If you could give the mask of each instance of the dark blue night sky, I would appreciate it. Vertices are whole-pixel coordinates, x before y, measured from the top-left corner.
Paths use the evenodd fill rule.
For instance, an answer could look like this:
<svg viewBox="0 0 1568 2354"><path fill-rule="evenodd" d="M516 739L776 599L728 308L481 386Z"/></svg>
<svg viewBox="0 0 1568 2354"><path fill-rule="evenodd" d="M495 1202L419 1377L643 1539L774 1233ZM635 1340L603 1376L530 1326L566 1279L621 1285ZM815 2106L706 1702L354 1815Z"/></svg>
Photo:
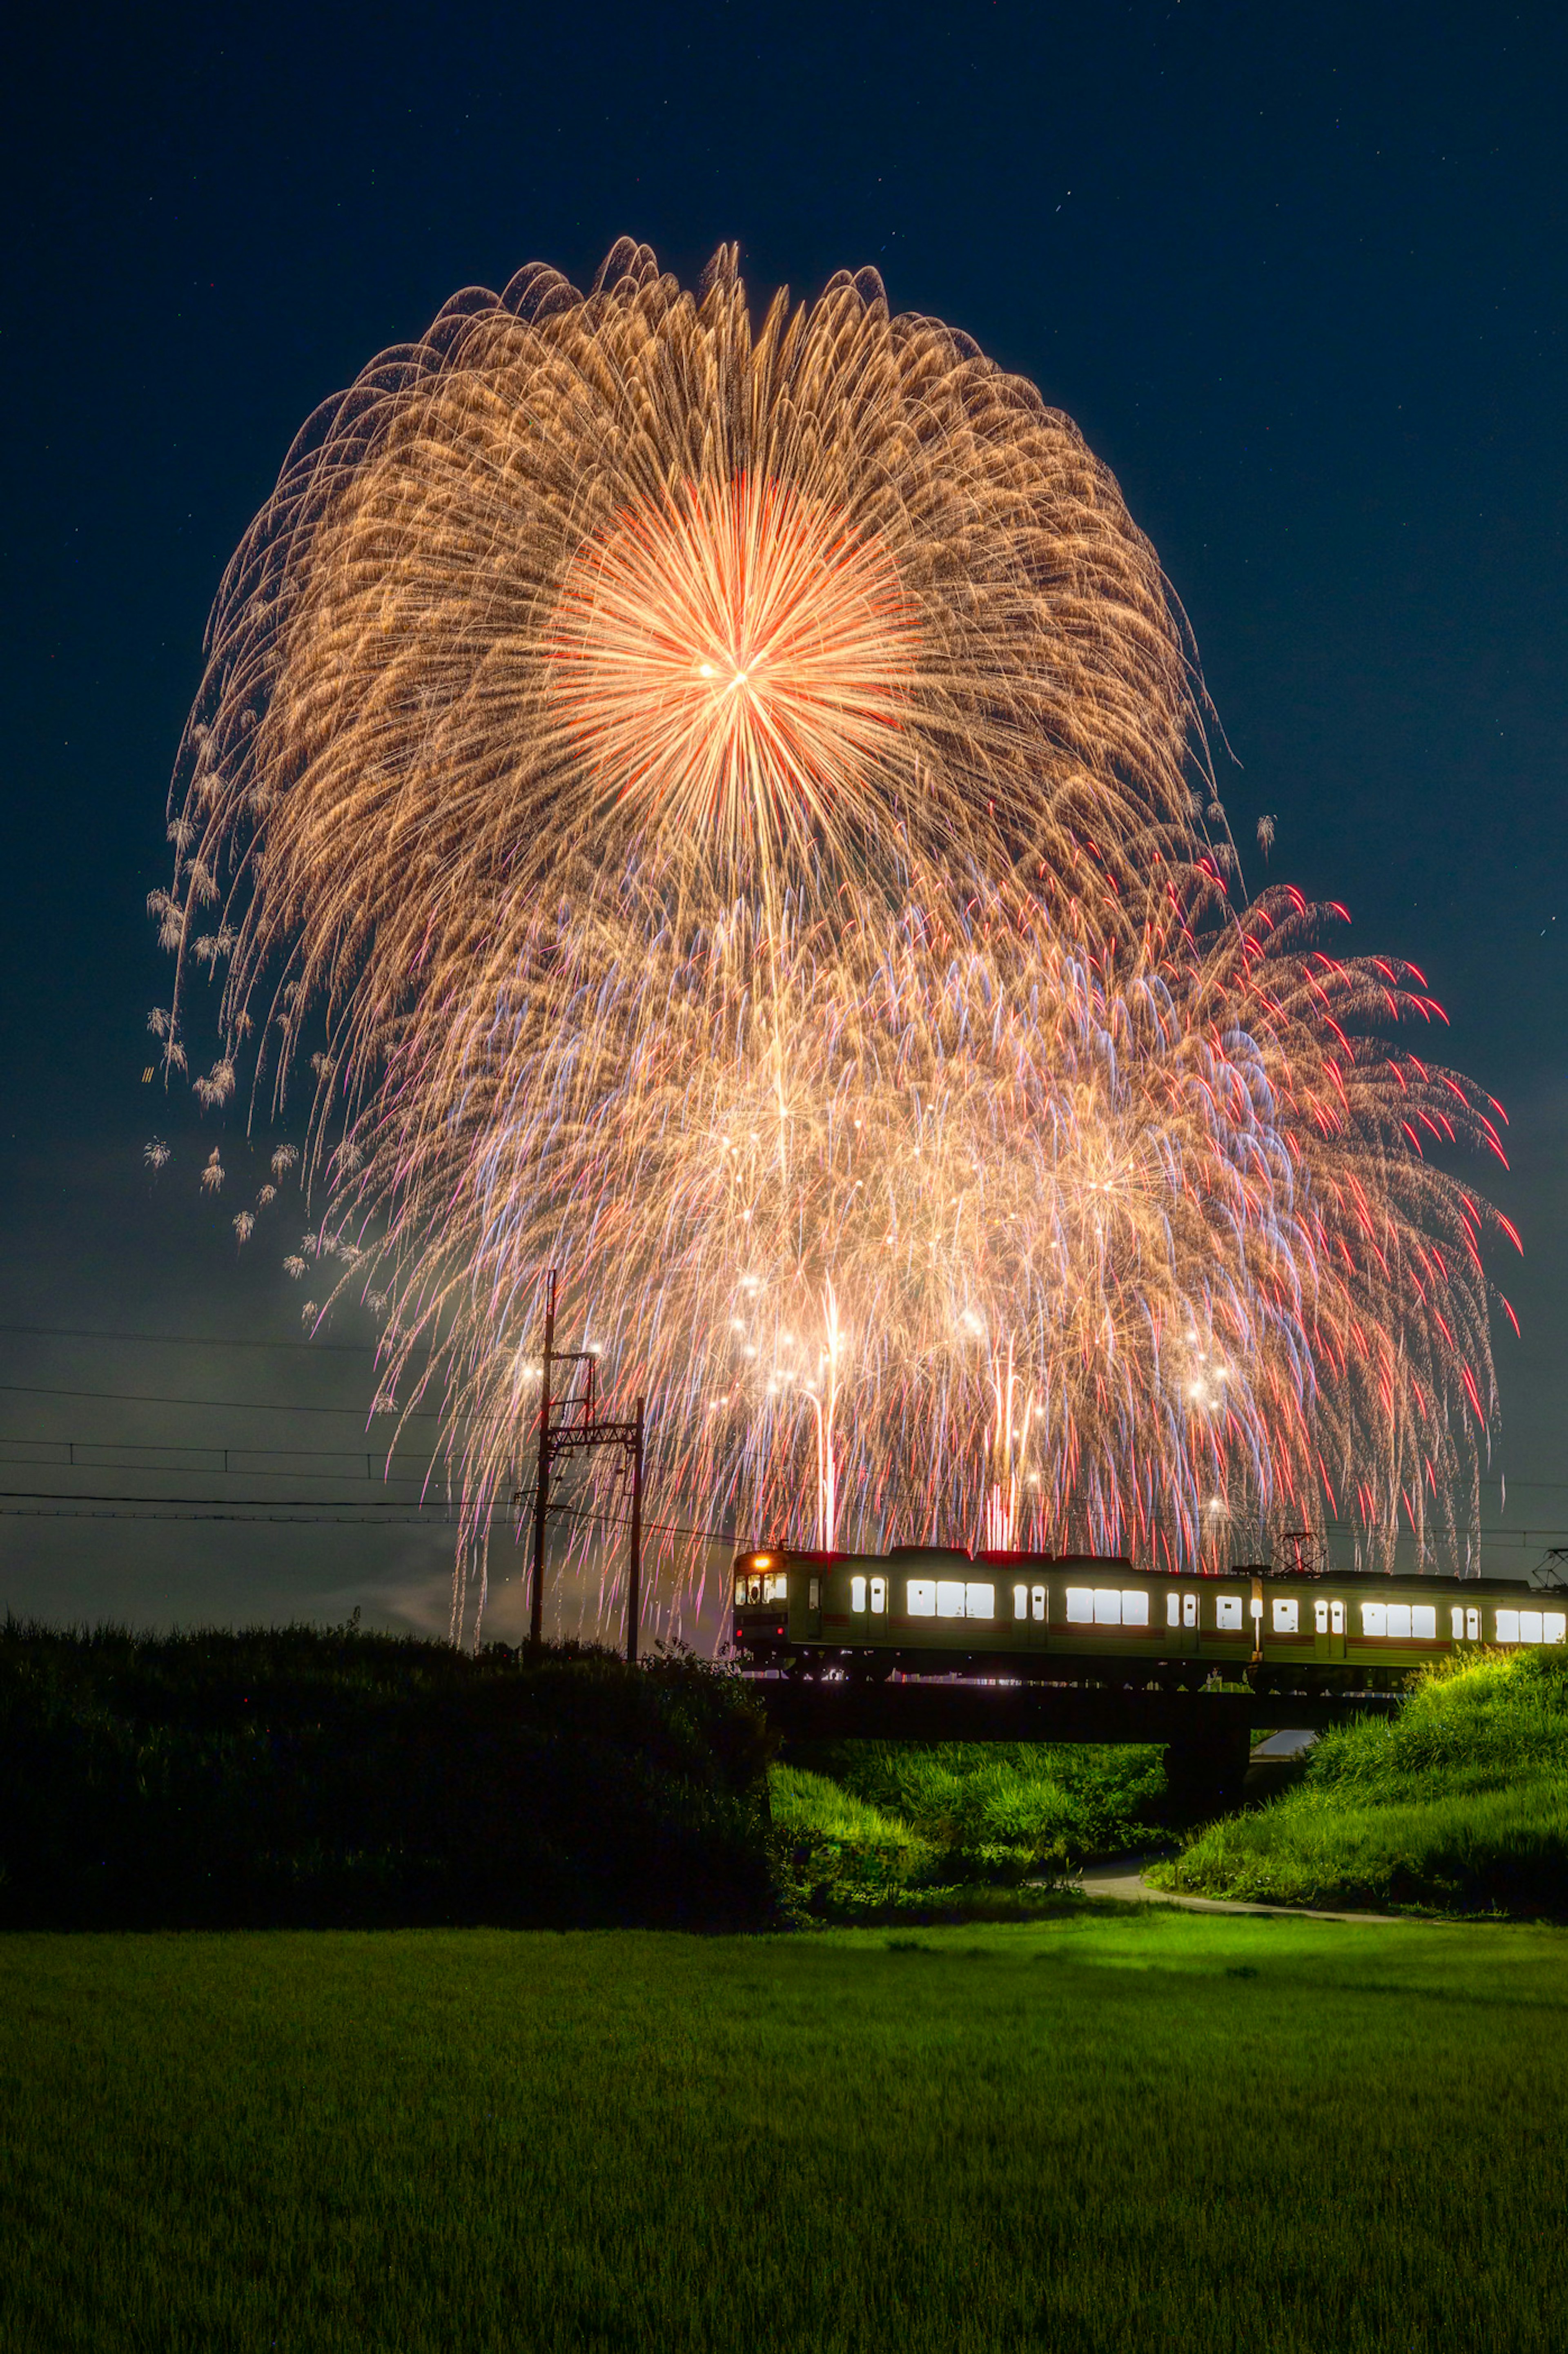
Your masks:
<svg viewBox="0 0 1568 2354"><path fill-rule="evenodd" d="M143 1085L146 1012L167 985L142 902L164 877L164 796L218 575L302 419L382 346L417 334L450 292L546 258L583 283L618 234L645 239L684 278L735 239L752 288L813 293L838 267L875 264L895 305L947 318L1071 413L1118 476L1192 621L1224 729L1220 784L1250 881L1262 881L1255 818L1278 817L1269 873L1351 907L1351 944L1414 958L1453 1017L1444 1052L1507 1106L1511 1175L1477 1173L1524 1233L1524 1264L1496 1265L1524 1328L1497 1334L1504 1424L1485 1517L1510 1531L1568 1525L1568 1251L1562 1173L1568 1112L1564 769L1568 680L1563 366L1568 267L1561 160L1568 34L1557 11L999 5L609 8L37 11L12 51L5 126L5 832L0 1366L0 1607L153 1618L366 1612L429 1624L441 1610L445 1531L34 1519L33 1493L341 1496L368 1491L262 1468L245 1478L189 1448L352 1447L363 1416L278 1411L364 1402L368 1362L345 1327L337 1350L194 1348L71 1332L297 1341L298 1302L268 1249L238 1264L227 1213L198 1199L199 1120ZM175 1150L155 1184L140 1156L154 1131ZM64 1470L46 1438L79 1442L88 1468ZM1550 1534L1494 1563L1529 1566Z"/></svg>

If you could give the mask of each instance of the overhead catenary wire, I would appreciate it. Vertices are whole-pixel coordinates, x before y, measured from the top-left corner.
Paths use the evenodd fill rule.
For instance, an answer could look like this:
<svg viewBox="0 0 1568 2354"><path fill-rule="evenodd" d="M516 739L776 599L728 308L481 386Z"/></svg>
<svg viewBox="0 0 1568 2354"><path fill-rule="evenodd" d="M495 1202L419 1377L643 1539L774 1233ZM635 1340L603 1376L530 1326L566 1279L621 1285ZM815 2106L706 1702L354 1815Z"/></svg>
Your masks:
<svg viewBox="0 0 1568 2354"><path fill-rule="evenodd" d="M357 1522L361 1525L419 1525L439 1511L459 1509L459 1500L441 1499L419 1507L406 1500L367 1500L336 1505L319 1499L221 1500L83 1495L71 1498L50 1491L0 1490L0 1517L231 1521L261 1523L280 1521L291 1525L356 1524L356 1515L374 1511L414 1516L405 1522ZM733 1544L738 1542L734 1532L691 1525L644 1522L645 1532ZM630 1516L586 1508L551 1503L548 1515L615 1529L629 1526ZM532 1490L509 1494L503 1507L508 1512L533 1502ZM499 1497L490 1502L493 1512L503 1508Z"/></svg>
<svg viewBox="0 0 1568 2354"><path fill-rule="evenodd" d="M269 1340L257 1338L115 1331L101 1328L73 1328L0 1322L0 1333L44 1339L82 1339L140 1345L184 1346L226 1350L304 1352L317 1355L327 1352L374 1355L378 1345L377 1341L352 1342L287 1339Z"/></svg>
<svg viewBox="0 0 1568 2354"><path fill-rule="evenodd" d="M344 1405L208 1398L201 1399L170 1394L77 1388L37 1384L0 1383L0 1394L55 1397L83 1401L186 1406L197 1410L218 1409L278 1413L354 1416L363 1424L371 1418L362 1401ZM438 1408L385 1409L383 1419L441 1419Z"/></svg>

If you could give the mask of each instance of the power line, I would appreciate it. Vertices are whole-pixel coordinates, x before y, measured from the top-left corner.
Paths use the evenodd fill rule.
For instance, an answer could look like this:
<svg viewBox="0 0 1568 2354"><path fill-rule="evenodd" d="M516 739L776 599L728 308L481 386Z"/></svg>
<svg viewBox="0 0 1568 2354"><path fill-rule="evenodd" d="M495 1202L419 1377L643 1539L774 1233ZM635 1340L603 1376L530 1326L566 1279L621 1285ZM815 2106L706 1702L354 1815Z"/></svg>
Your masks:
<svg viewBox="0 0 1568 2354"><path fill-rule="evenodd" d="M263 1411L278 1413L351 1415L365 1418L363 1403L337 1405L265 1401L183 1397L158 1394L112 1392L18 1383L0 1383L0 1394L31 1395L104 1402L170 1405L205 1409L208 1406L244 1411ZM394 1409L385 1418L441 1418L438 1409Z"/></svg>
<svg viewBox="0 0 1568 2354"><path fill-rule="evenodd" d="M31 1337L84 1339L138 1344L170 1345L233 1350L302 1351L314 1354L327 1352L374 1355L377 1342L351 1343L309 1341L246 1339L168 1333L117 1331L96 1328L58 1328L0 1322L0 1332Z"/></svg>
<svg viewBox="0 0 1568 2354"><path fill-rule="evenodd" d="M340 1463L364 1463L365 1470L301 1471L298 1476L317 1479L414 1479L425 1476L425 1470L401 1472L387 1468L397 1457L381 1457L381 1469L373 1468L379 1451L376 1448L267 1447L182 1442L147 1442L24 1436L0 1438L0 1463L48 1468L190 1470L191 1474L237 1475L242 1467L229 1465L229 1457L244 1457L256 1476L288 1477L287 1466L305 1458L328 1458ZM223 1457L223 1462L183 1465L151 1460L145 1464L78 1461L78 1455L163 1458L170 1456ZM257 1458L270 1457L286 1458L284 1469L269 1472ZM437 1458L416 1450L401 1450L428 1469ZM25 1454L5 1452L25 1447L54 1449L55 1453Z"/></svg>
<svg viewBox="0 0 1568 2354"><path fill-rule="evenodd" d="M0 1490L0 1517L40 1517L147 1520L228 1520L263 1523L289 1513L291 1525L330 1524L366 1525L356 1516L373 1511L408 1514L461 1508L461 1500L440 1499L428 1506L414 1506L407 1500L366 1500L326 1510L322 1500L265 1500L84 1495L70 1497L55 1491ZM613 1528L628 1526L630 1517L588 1508L551 1504L549 1517L576 1520ZM690 1525L644 1522L646 1532L734 1544L736 1532ZM507 1511L533 1501L533 1490L514 1491L504 1502ZM492 1500L491 1511L502 1509L502 1499ZM401 1524L419 1525L418 1519Z"/></svg>
<svg viewBox="0 0 1568 2354"><path fill-rule="evenodd" d="M0 1500L92 1504L127 1507L167 1505L211 1506L231 1511L252 1507L259 1511L284 1510L295 1507L302 1511L321 1509L323 1499L225 1499L87 1493L72 1495L52 1490L16 1490L0 1488ZM466 1500L443 1498L428 1507L413 1505L409 1500L377 1499L344 1500L342 1509L354 1512L466 1508Z"/></svg>

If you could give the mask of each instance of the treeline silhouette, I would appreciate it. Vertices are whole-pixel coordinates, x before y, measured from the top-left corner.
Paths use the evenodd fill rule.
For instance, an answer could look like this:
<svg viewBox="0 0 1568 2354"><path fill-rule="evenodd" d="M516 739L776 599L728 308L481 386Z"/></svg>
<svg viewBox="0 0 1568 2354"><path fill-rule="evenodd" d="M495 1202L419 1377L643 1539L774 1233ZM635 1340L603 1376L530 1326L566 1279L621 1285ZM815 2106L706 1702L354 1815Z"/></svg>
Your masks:
<svg viewBox="0 0 1568 2354"><path fill-rule="evenodd" d="M8 1620L0 1630L0 1926L80 1928L438 1925L753 1926L775 1917L765 1771L769 1740L762 1712L736 1680L686 1654L664 1654L636 1670L592 1647L554 1646L537 1662L496 1645L473 1657L420 1639L304 1628L147 1637L111 1628L69 1633Z"/></svg>

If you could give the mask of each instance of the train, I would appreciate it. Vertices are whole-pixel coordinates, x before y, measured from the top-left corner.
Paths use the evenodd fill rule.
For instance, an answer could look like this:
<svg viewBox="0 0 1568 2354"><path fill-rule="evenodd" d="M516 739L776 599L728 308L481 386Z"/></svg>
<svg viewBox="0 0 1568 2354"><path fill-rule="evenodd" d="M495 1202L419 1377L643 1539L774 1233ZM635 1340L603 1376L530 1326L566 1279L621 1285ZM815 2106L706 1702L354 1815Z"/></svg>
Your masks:
<svg viewBox="0 0 1568 2354"><path fill-rule="evenodd" d="M1196 1690L1215 1676L1266 1691L1393 1691L1423 1665L1486 1648L1568 1644L1568 1593L1499 1579L1278 1570L1263 1564L1192 1575L1139 1569L1122 1558L900 1545L881 1555L759 1546L734 1556L733 1647L748 1666L803 1677L971 1676Z"/></svg>

